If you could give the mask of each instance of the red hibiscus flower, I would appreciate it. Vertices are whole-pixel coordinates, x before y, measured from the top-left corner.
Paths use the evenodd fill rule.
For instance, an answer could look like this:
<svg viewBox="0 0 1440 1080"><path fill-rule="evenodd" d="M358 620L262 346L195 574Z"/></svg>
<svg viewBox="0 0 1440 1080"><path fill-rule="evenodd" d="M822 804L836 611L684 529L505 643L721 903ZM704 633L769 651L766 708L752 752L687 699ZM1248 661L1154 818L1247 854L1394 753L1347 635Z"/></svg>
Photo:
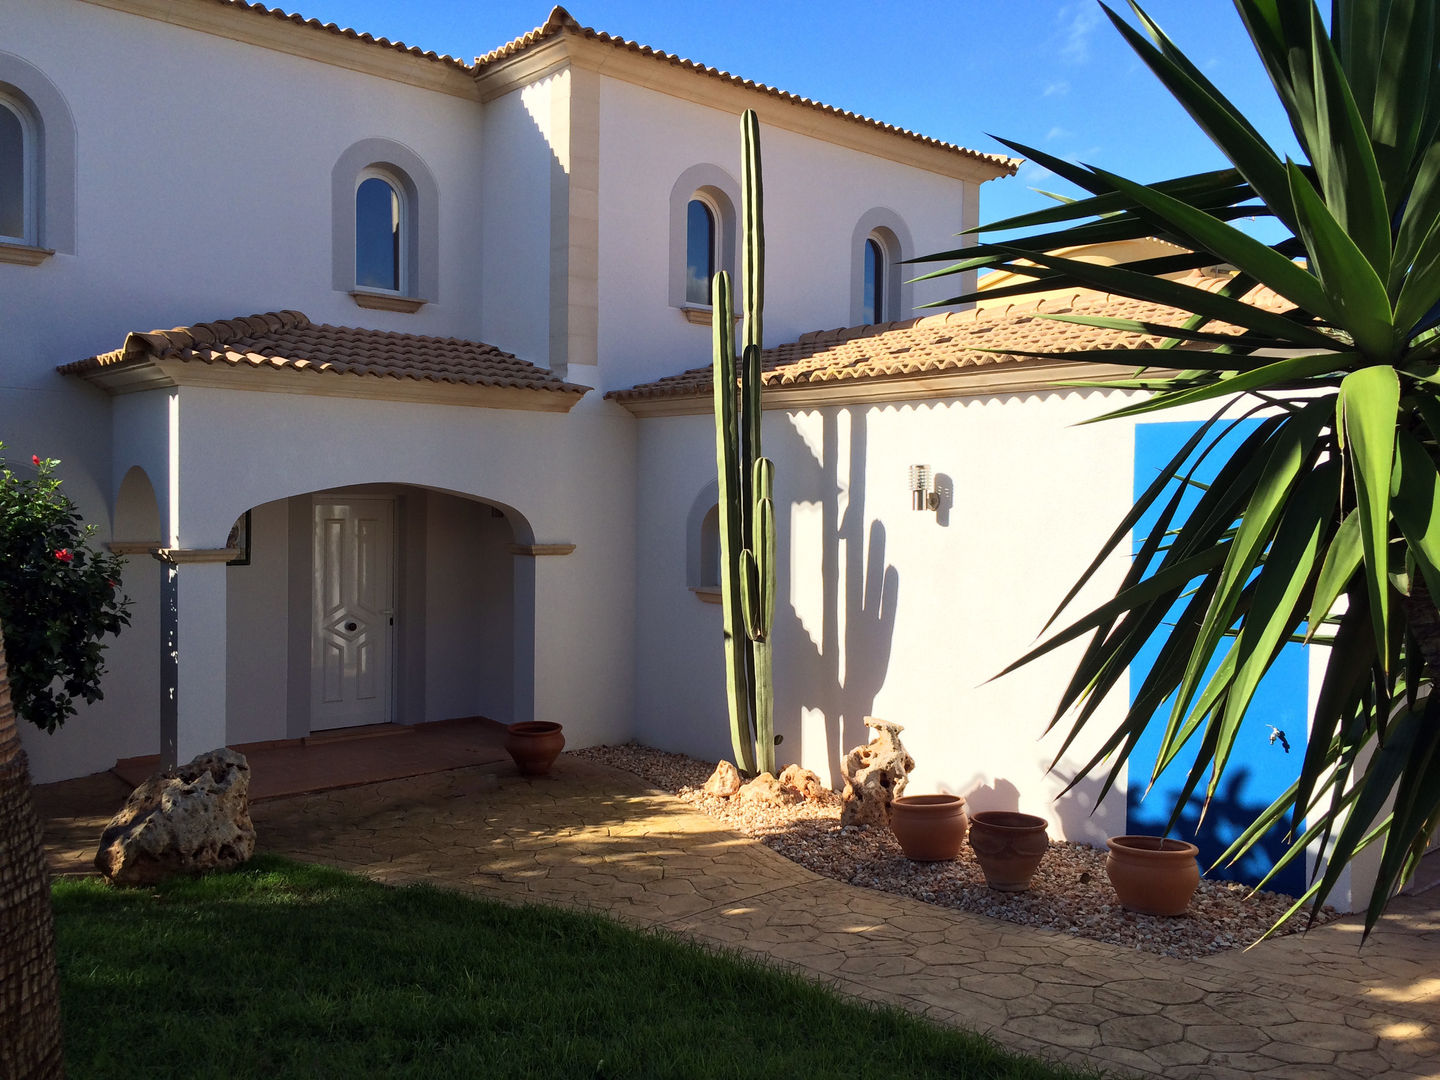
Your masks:
<svg viewBox="0 0 1440 1080"><path fill-rule="evenodd" d="M73 562L73 555L68 548L63 548L55 551L54 555L57 560L69 564Z"/></svg>
<svg viewBox="0 0 1440 1080"><path fill-rule="evenodd" d="M32 464L37 467L39 466L41 462L38 455L32 454Z"/></svg>

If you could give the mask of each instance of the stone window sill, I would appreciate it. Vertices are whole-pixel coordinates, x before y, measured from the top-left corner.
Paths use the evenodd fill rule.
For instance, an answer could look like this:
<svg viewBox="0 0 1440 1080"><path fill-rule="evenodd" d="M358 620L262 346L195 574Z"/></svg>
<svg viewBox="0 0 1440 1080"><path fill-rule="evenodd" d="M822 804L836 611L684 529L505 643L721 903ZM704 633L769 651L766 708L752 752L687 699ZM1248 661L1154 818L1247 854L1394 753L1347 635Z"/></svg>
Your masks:
<svg viewBox="0 0 1440 1080"><path fill-rule="evenodd" d="M713 326L713 307L709 305L702 305L686 304L681 306L680 310L687 321L697 325ZM735 313L733 317L734 322L738 324L743 320L743 315Z"/></svg>
<svg viewBox="0 0 1440 1080"><path fill-rule="evenodd" d="M691 586L691 590L698 599L704 603L718 605L722 603L721 589L717 586Z"/></svg>
<svg viewBox="0 0 1440 1080"><path fill-rule="evenodd" d="M415 313L429 301L418 298L402 296L394 293L376 292L356 289L349 293L359 307L370 309L392 311L406 313Z"/></svg>
<svg viewBox="0 0 1440 1080"><path fill-rule="evenodd" d="M0 263L8 263L22 265L37 265L44 261L54 254L54 250L42 248L30 245L5 242L0 242Z"/></svg>

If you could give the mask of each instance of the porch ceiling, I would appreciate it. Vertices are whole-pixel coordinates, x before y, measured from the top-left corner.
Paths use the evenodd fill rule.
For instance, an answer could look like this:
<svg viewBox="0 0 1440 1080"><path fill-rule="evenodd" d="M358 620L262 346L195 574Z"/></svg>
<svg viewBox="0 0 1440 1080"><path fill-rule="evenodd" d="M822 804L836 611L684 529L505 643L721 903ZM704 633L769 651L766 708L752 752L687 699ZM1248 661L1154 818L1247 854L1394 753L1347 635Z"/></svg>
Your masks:
<svg viewBox="0 0 1440 1080"><path fill-rule="evenodd" d="M473 341L313 323L299 311L288 310L165 330L130 333L119 349L58 367L61 373L80 376L117 395L163 386L200 385L244 390L313 394L542 411L568 411L591 388L563 381L547 371L490 345Z"/></svg>

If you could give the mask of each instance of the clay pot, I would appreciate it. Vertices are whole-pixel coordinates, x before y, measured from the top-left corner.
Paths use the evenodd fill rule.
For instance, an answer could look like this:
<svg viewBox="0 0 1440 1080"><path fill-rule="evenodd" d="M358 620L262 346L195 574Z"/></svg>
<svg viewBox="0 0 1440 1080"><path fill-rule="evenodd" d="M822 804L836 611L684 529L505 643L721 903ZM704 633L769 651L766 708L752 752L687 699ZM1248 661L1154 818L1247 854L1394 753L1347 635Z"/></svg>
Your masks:
<svg viewBox="0 0 1440 1080"><path fill-rule="evenodd" d="M548 773L553 762L566 745L562 725L554 722L538 721L528 721L508 725L504 746L523 775L542 775Z"/></svg>
<svg viewBox="0 0 1440 1080"><path fill-rule="evenodd" d="M1005 892L1025 891L1048 848L1047 824L1045 819L1034 815L1009 811L980 811L970 817L969 843L980 865L990 889Z"/></svg>
<svg viewBox="0 0 1440 1080"><path fill-rule="evenodd" d="M954 859L958 854L969 830L964 797L947 794L900 796L893 800L890 809L891 829L907 858L916 861L937 861Z"/></svg>
<svg viewBox="0 0 1440 1080"><path fill-rule="evenodd" d="M1191 843L1173 839L1140 835L1108 838L1107 873L1122 905L1129 910L1142 914L1172 916L1184 914L1199 883L1198 847Z"/></svg>

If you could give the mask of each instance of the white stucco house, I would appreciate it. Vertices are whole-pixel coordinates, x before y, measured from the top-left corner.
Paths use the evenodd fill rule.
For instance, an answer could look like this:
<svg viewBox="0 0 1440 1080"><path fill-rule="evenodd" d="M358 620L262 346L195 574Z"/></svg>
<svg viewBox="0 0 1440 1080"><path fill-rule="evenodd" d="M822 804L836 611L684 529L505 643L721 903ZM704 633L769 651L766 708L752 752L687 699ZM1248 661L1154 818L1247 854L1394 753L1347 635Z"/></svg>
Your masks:
<svg viewBox="0 0 1440 1080"><path fill-rule="evenodd" d="M740 112L758 110L764 147L767 241L767 454L776 460L781 562L775 655L781 754L832 779L870 714L904 723L918 790L959 791L976 807L1019 807L1049 816L1054 835L1095 842L1123 830L1134 809L1122 787L1096 806L1097 783L1052 801L1091 748L1079 745L1048 773L1053 748L1041 739L1068 656L987 682L1026 648L1129 503L1148 445L1135 424L1073 426L1117 403L1112 394L1055 388L1055 368L979 350L1034 342L1079 349L1096 340L1004 304L916 318L967 282L906 283L901 260L945 247L978 220L981 184L1012 173L1017 163L898 129L584 27L559 7L534 31L468 63L233 0L0 0L0 434L12 463L57 456L67 491L126 564L133 625L109 646L105 696L52 736L25 730L33 777L40 783L109 768L118 758L291 738L350 724L417 723L466 715L563 721L571 747L632 739L713 758L728 753L719 608L713 602L714 449L707 402L710 310L695 282L736 261ZM939 508L915 513L906 475L914 463L934 470ZM1282 722L1303 733L1307 679ZM1050 308L1107 301L1061 296Z"/></svg>

